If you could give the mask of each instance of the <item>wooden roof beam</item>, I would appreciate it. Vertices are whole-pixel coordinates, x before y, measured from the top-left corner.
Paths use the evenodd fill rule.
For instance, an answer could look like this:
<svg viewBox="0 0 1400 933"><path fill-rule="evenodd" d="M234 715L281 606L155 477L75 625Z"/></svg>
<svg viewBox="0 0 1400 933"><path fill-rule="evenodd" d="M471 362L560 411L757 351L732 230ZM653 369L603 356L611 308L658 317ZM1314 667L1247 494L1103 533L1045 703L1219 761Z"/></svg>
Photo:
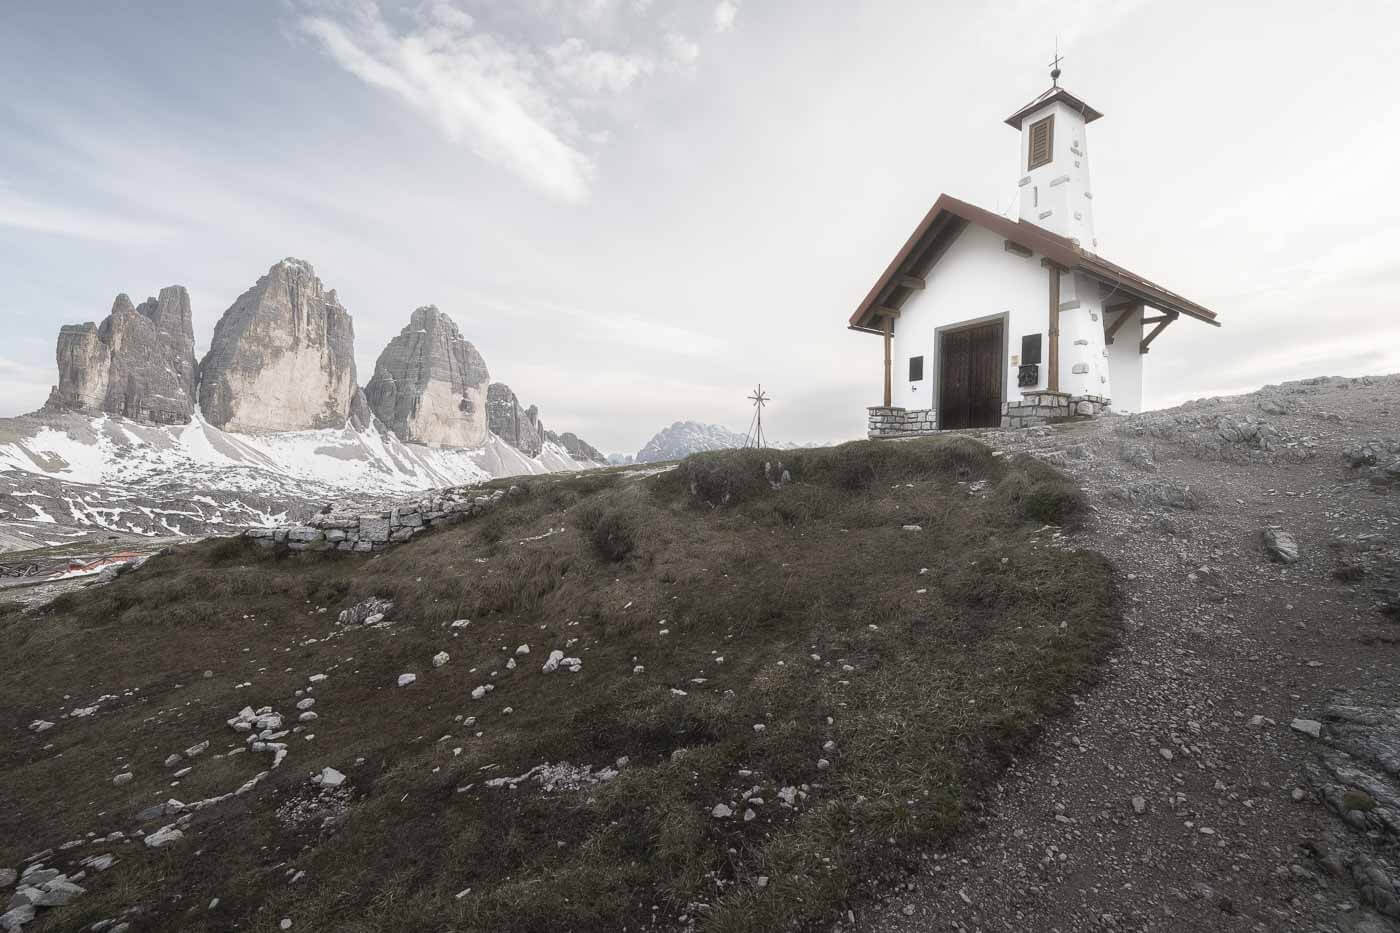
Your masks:
<svg viewBox="0 0 1400 933"><path fill-rule="evenodd" d="M915 290L923 290L926 286L926 280L922 277L910 275L900 275L896 277L896 284L903 287Z"/></svg>
<svg viewBox="0 0 1400 933"><path fill-rule="evenodd" d="M900 316L901 312L899 309L885 306L880 306L873 309L871 313L877 317L882 317L896 319Z"/></svg>
<svg viewBox="0 0 1400 933"><path fill-rule="evenodd" d="M1155 319L1157 322L1154 328L1142 339L1139 349L1140 354L1145 354L1149 352L1149 346L1154 339L1171 323L1178 317L1178 313L1170 312L1163 317Z"/></svg>
<svg viewBox="0 0 1400 933"><path fill-rule="evenodd" d="M1143 308L1140 304L1133 303L1125 305L1116 305L1111 307L1119 309L1122 313L1105 329L1105 345L1113 345L1115 332Z"/></svg>

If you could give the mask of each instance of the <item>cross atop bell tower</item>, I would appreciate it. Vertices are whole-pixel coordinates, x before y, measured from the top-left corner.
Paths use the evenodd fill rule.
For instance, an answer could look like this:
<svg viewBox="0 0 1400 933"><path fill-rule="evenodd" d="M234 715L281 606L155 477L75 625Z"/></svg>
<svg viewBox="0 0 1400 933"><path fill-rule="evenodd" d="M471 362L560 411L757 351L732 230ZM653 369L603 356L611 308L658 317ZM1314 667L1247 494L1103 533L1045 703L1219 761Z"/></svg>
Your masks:
<svg viewBox="0 0 1400 933"><path fill-rule="evenodd" d="M1061 56L1056 42L1056 53L1051 63L1052 86L1004 121L1021 132L1019 169L1020 219L1071 239L1087 250L1096 250L1097 242L1094 232L1086 130L1087 124L1101 117L1100 113L1059 85Z"/></svg>

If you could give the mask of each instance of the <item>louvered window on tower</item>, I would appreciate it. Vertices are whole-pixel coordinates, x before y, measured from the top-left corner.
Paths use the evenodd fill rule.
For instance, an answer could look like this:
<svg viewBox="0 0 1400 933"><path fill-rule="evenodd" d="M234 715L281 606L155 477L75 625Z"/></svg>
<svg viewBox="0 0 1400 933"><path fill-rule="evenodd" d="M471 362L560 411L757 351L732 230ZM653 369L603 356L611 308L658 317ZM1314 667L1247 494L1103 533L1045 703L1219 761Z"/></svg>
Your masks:
<svg viewBox="0 0 1400 933"><path fill-rule="evenodd" d="M1050 163L1052 158L1053 138L1053 114L1031 124L1029 129L1028 170L1032 170L1042 165Z"/></svg>

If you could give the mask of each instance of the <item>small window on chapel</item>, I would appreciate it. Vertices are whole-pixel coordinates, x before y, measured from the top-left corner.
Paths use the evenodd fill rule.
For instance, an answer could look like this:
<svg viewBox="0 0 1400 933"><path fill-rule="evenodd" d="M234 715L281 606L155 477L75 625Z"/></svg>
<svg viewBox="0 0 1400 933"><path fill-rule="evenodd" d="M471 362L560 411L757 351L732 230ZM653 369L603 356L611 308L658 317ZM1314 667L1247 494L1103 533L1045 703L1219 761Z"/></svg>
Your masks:
<svg viewBox="0 0 1400 933"><path fill-rule="evenodd" d="M1050 163L1052 159L1053 135L1053 114L1031 124L1029 131L1028 162L1028 170L1032 170L1042 165Z"/></svg>
<svg viewBox="0 0 1400 933"><path fill-rule="evenodd" d="M924 356L914 356L909 359L909 381L914 382L923 380L924 360Z"/></svg>

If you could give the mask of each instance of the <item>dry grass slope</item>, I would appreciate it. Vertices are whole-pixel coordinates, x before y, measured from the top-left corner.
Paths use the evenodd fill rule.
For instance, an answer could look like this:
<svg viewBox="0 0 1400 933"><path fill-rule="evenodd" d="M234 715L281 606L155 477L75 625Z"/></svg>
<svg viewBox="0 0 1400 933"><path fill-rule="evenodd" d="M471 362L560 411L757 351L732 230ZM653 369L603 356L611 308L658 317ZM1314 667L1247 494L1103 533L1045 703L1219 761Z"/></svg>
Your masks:
<svg viewBox="0 0 1400 933"><path fill-rule="evenodd" d="M954 832L986 780L1092 673L1113 639L1116 605L1111 568L1097 555L1051 547L1042 522L1075 522L1086 506L1070 481L1034 461L1007 462L965 437L782 453L791 481L773 488L758 452L701 455L646 480L617 471L537 478L483 520L431 533L376 557L259 552L234 538L187 548L99 589L61 598L38 615L6 611L0 624L9 659L0 682L0 724L11 738L0 751L0 867L83 834L135 829L134 813L173 794L186 801L228 791L266 765L252 755L203 758L177 788L160 762L169 753L210 737L213 756L241 743L224 722L246 703L290 711L309 674L323 672L311 742L292 735L289 759L254 793L199 813L182 843L158 851L128 844L85 896L30 929L74 929L139 905L142 930L267 930L291 916L297 930L517 931L675 928L738 931L817 926L868 884ZM343 821L290 825L275 814L287 802L315 797L306 775L330 764L349 775L353 804ZM628 757L617 778L575 792L485 787L484 780L562 761L601 768ZM336 612L372 595L395 601L392 627L337 629ZM99 713L34 736L25 726L107 694ZM583 659L582 672L540 673L553 648ZM521 643L532 650L513 671L505 665ZM114 787L111 775L129 766L137 779ZM777 796L786 787L801 789L792 808ZM418 673L412 688L393 686L403 671ZM496 690L475 702L469 691L489 682ZM441 649L453 657L438 670L428 660ZM731 819L711 816L717 803L735 808Z"/></svg>

